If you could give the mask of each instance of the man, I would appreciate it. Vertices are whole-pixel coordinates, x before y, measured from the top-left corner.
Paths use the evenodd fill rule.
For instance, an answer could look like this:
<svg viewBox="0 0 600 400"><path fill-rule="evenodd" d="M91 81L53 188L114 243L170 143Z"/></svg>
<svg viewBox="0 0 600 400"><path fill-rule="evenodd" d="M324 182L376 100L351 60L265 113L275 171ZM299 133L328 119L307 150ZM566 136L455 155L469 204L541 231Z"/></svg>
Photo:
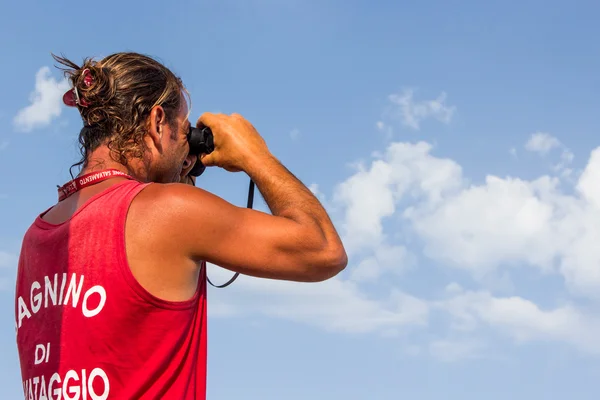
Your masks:
<svg viewBox="0 0 600 400"><path fill-rule="evenodd" d="M197 160L188 155L188 107L182 82L168 69L149 57L134 53L116 53L97 62L87 59L81 67L64 58L54 57L64 66L74 88L64 95L64 103L77 108L85 124L79 138L82 148L82 170L77 178L58 189L59 202L37 218L24 237L18 268L15 311L18 346L25 398L70 399L204 399L206 395L206 261L254 277L313 283L333 277L345 267L348 259L339 237L325 210L312 193L271 154L266 144L252 125L240 115L202 114L196 126L208 126L214 134L215 151L199 158L203 164L247 173L256 184L273 214L237 207L191 184L181 184Z"/></svg>

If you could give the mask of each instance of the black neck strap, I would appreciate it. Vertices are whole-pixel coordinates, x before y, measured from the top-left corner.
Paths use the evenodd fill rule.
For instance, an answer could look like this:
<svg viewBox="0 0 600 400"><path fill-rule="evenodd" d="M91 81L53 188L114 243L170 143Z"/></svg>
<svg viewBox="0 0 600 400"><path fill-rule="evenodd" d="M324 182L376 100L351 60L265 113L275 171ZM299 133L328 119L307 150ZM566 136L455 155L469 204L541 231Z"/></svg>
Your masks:
<svg viewBox="0 0 600 400"><path fill-rule="evenodd" d="M255 185L253 181L251 180L250 179L249 189L248 193L247 208L251 209L253 208L254 192ZM214 285L210 280L207 274L207 279L210 284L214 287L219 288L224 288L228 286L236 280L239 275L239 272L236 272L230 280L225 283L221 285Z"/></svg>

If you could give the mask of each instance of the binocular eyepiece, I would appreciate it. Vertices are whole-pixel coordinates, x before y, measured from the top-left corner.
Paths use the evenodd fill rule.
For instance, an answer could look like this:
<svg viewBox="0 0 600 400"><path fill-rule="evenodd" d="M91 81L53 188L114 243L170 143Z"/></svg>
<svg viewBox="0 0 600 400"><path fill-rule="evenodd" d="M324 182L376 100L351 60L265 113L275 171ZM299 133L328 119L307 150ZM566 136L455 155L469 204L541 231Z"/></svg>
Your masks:
<svg viewBox="0 0 600 400"><path fill-rule="evenodd" d="M210 154L214 149L213 135L210 129L207 127L197 128L191 126L187 138L190 149L189 154L200 156L200 154ZM206 168L198 158L198 160L193 169L190 171L189 175L196 177L200 176Z"/></svg>

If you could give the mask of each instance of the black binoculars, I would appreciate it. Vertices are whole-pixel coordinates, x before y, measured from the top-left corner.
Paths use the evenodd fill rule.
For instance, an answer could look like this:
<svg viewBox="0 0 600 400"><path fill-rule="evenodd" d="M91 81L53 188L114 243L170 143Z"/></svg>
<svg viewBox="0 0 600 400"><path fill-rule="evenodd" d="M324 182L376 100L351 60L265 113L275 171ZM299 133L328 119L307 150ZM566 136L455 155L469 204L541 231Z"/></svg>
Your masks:
<svg viewBox="0 0 600 400"><path fill-rule="evenodd" d="M187 137L190 149L189 154L200 156L202 154L210 154L214 149L213 135L211 131L208 127L204 127L198 128L190 126L190 128ZM193 169L188 174L195 177L199 176L204 172L205 168L199 158Z"/></svg>

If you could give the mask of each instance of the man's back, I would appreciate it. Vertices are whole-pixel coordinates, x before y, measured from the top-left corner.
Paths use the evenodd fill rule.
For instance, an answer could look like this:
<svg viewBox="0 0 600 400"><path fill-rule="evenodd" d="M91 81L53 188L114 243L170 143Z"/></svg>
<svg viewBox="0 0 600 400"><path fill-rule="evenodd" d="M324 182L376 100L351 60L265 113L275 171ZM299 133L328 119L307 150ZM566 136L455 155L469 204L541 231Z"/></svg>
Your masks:
<svg viewBox="0 0 600 400"><path fill-rule="evenodd" d="M205 397L206 377L206 290L205 267L201 270L196 293L188 300L177 302L161 300L143 288L130 269L127 257L125 223L131 201L146 185L133 180L123 180L94 195L82 204L67 221L55 225L38 217L25 236L19 263L16 292L16 310L17 338L26 398L67 398L79 395L81 399L132 398L196 399Z"/></svg>

